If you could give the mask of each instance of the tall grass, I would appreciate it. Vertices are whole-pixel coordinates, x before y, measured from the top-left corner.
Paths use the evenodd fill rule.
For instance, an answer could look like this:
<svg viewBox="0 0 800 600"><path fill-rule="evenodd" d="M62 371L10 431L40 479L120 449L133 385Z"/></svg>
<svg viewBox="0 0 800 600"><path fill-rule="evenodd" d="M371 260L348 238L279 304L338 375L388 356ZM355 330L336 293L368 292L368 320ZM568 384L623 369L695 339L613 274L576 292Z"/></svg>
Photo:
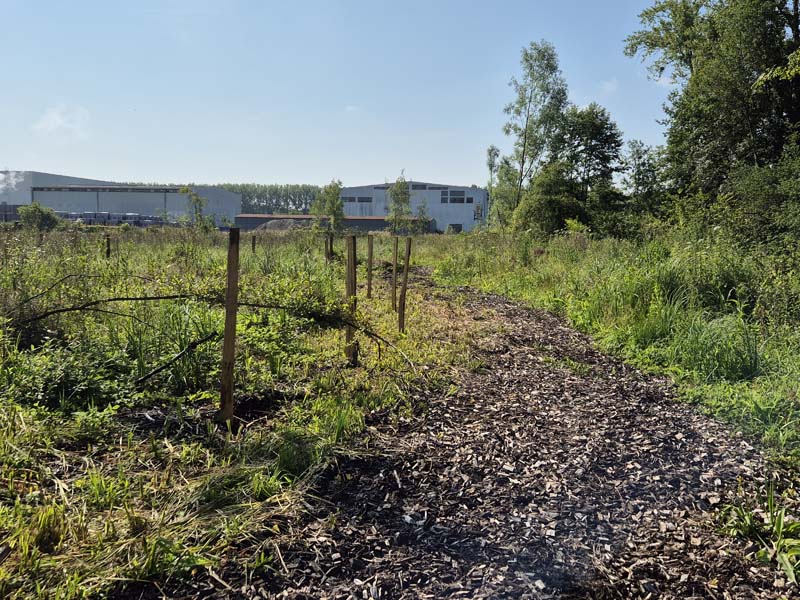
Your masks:
<svg viewBox="0 0 800 600"><path fill-rule="evenodd" d="M222 330L226 248L226 235L185 229L113 231L112 258L105 259L103 232L81 227L44 236L0 227L0 494L0 530L10 552L0 566L0 596L14 598L44 597L77 598L112 594L131 580L165 580L220 562L234 543L241 554L249 540L254 544L252 564L267 568L261 540L280 531L280 513L291 510L308 477L364 427L365 413L378 409L406 410L410 389L446 382L450 366L467 361L468 318L463 332L448 321L456 313L411 289L408 318L415 326L399 337L384 282L377 271L372 302L360 292L358 321L394 346L362 337L360 369L346 369L340 318L344 291L341 239L337 241L337 258L329 263L324 260L322 238L312 232L260 233L254 253L246 236L241 248L239 301L273 308L240 307L237 329L236 386L243 408L229 429L214 422L221 343L214 337L143 383L136 381L195 342ZM46 312L105 298L187 294L191 299L115 302L29 321ZM388 260L392 248L388 236L377 236L375 248L378 262ZM429 366L424 370L411 368L406 360Z"/></svg>
<svg viewBox="0 0 800 600"><path fill-rule="evenodd" d="M436 279L447 285L471 285L553 311L592 336L600 346L646 368L671 373L680 383L685 396L751 434L758 436L780 457L800 466L800 404L797 400L800 335L796 327L800 312L800 279L790 258L739 248L735 242L716 235L700 238L678 230L664 230L643 243L611 239L591 240L581 233L570 233L534 243L528 236L515 237L489 232L429 239L422 259L433 267Z"/></svg>

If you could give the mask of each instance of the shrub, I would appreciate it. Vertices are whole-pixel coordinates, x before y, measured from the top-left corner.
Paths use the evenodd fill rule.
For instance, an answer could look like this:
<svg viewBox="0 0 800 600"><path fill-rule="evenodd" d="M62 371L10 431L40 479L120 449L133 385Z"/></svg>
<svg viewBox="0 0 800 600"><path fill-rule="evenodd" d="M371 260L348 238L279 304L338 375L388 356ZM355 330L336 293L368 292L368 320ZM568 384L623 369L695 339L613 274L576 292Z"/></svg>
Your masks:
<svg viewBox="0 0 800 600"><path fill-rule="evenodd" d="M51 208L43 206L36 202L34 202L29 205L19 207L18 211L21 222L24 228L40 231L49 231L56 228L61 221Z"/></svg>

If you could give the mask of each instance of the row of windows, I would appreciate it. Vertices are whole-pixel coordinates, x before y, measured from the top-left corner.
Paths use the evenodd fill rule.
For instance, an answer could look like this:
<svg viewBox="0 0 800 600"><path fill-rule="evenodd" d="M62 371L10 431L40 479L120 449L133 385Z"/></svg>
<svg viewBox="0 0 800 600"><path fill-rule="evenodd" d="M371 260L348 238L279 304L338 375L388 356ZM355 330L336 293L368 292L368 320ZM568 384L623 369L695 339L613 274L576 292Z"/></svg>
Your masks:
<svg viewBox="0 0 800 600"><path fill-rule="evenodd" d="M431 185L419 183L411 183L411 190L446 190L450 189L446 186L438 185ZM382 185L373 186L373 189L378 190L387 190L391 188L393 184L384 184Z"/></svg>
<svg viewBox="0 0 800 600"><path fill-rule="evenodd" d="M474 197L465 197L465 192L462 190L443 190L441 193L441 203L445 204L449 203L454 204L474 204ZM344 203L371 203L374 199L371 197L362 197L349 196L341 198Z"/></svg>
<svg viewBox="0 0 800 600"><path fill-rule="evenodd" d="M441 191L441 203L465 203L472 204L474 201L473 197L465 197L465 192L462 190L452 190L448 191Z"/></svg>

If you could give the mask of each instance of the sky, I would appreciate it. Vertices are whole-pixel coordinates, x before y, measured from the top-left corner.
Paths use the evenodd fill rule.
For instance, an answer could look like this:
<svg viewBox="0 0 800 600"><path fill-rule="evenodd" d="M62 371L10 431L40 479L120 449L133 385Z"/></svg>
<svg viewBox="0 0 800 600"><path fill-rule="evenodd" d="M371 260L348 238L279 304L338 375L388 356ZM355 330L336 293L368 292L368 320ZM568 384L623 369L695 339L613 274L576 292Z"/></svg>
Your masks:
<svg viewBox="0 0 800 600"><path fill-rule="evenodd" d="M583 106L594 100L607 108L627 138L654 144L663 143L662 106L670 89L662 82L648 80L645 64L623 55L624 38L638 28L638 15L651 0L546 0L311 0L284 2L252 0L137 0L132 2L32 0L0 0L0 169L34 170L107 180L171 183L210 183L235 182L323 184L335 178L350 186L392 181L403 171L408 179L463 185L486 182L485 149L492 143L507 151L511 142L502 134L503 106L513 99L508 80L519 73L520 50L532 41L547 40L555 45L573 102Z"/></svg>

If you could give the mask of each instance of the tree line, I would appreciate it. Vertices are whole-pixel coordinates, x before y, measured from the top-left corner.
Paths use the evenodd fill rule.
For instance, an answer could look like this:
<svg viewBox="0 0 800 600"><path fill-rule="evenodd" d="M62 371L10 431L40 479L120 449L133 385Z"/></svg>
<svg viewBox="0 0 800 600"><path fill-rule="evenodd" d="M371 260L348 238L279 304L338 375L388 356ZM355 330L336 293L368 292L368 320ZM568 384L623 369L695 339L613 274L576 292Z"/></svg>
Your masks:
<svg viewBox="0 0 800 600"><path fill-rule="evenodd" d="M222 183L219 187L242 195L242 213L304 213L308 212L321 190L320 186L308 184L266 184L244 183Z"/></svg>
<svg viewBox="0 0 800 600"><path fill-rule="evenodd" d="M511 151L504 156L495 145L487 149L492 222L496 227L552 233L576 223L601 235L635 236L644 218L687 217L736 228L743 240L769 241L800 234L800 149L800 12L797 0L660 0L640 14L641 29L627 37L625 53L648 63L651 77L675 84L665 106L666 145L654 148L634 139L625 144L622 133L607 110L595 102L579 108L568 101L568 86L561 72L555 48L546 41L534 42L522 50L519 75L511 80L512 99L504 109L507 119L502 131L511 141Z"/></svg>

